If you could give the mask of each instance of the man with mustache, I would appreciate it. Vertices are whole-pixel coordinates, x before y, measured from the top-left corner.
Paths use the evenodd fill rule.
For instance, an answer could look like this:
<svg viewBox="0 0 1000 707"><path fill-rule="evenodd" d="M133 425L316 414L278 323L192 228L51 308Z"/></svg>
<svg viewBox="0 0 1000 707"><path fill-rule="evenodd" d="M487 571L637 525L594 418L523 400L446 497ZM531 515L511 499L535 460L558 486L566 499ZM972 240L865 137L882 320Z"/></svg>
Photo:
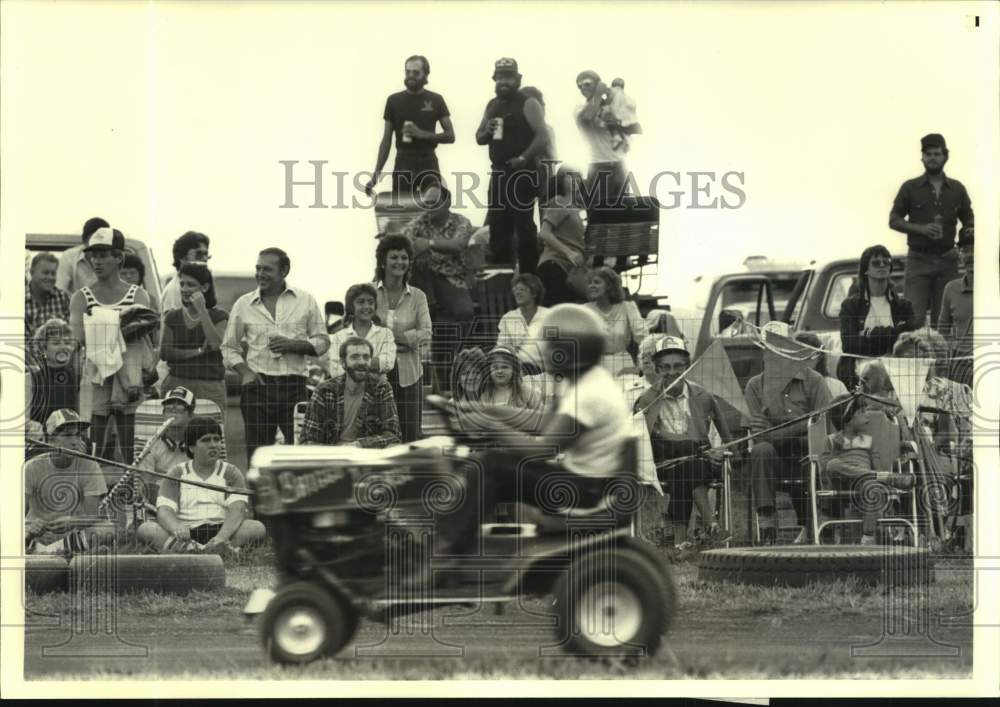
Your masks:
<svg viewBox="0 0 1000 707"><path fill-rule="evenodd" d="M943 135L930 133L921 138L922 161L926 172L922 176L905 181L899 189L890 214L889 226L894 230L907 234L908 249L904 288L905 297L913 304L917 329L923 325L928 308L930 308L930 326L936 329L945 285L958 277L958 255L955 248L956 225L959 220L964 228L974 227L974 216L968 191L960 182L945 175L943 169L950 156Z"/></svg>
<svg viewBox="0 0 1000 707"><path fill-rule="evenodd" d="M477 145L488 145L491 168L488 198L490 237L490 248L494 264L512 263L514 231L517 235L518 266L521 273L535 273L538 259L538 230L533 219L534 204L538 190L536 158L544 154L550 139L544 120L544 111L537 99L520 91L521 77L516 60L503 57L495 62L494 80L496 97L488 103L476 134Z"/></svg>
<svg viewBox="0 0 1000 707"><path fill-rule="evenodd" d="M294 405L308 399L306 384L308 375L307 356L321 357L330 343L323 316L314 297L304 290L286 283L291 264L288 255L281 248L269 247L259 253L255 274L258 288L242 296L234 303L221 347L224 365L239 374L241 381L241 409L245 425L248 462L258 447L274 444L277 428L281 430L286 441L293 438Z"/></svg>
<svg viewBox="0 0 1000 707"><path fill-rule="evenodd" d="M308 404L300 435L301 444L344 445L366 448L383 448L401 441L399 422L391 387L387 380L370 372L370 366L373 350L371 342L359 337L350 337L341 344L339 355L344 369L344 373L318 386Z"/></svg>
<svg viewBox="0 0 1000 707"><path fill-rule="evenodd" d="M442 96L425 89L430 71L429 63L425 56L413 55L405 61L405 90L391 95L387 98L384 113L384 132L379 147L376 165L372 177L364 189L370 197L388 158L392 136L396 135L396 158L393 173L393 193L411 194L426 179L428 185L431 180L440 181L440 171L435 149L437 145L454 143L455 138L448 108ZM438 121L443 132L435 132Z"/></svg>

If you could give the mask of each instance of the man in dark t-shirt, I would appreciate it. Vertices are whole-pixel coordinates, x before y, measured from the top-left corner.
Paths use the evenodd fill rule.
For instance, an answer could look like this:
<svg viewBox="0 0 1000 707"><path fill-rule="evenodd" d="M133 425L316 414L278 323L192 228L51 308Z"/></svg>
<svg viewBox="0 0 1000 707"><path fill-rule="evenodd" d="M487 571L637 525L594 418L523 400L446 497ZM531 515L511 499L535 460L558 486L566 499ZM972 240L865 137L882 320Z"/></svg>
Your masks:
<svg viewBox="0 0 1000 707"><path fill-rule="evenodd" d="M517 234L517 256L520 273L534 273L537 267L538 253L538 231L533 218L534 204L538 191L537 158L545 153L551 139L544 121L544 111L537 99L520 91L521 79L516 60L502 57L495 62L494 79L496 97L488 103L476 134L477 145L488 145L491 168L488 198L491 255L495 264L510 264L513 258L512 250L515 230Z"/></svg>
<svg viewBox="0 0 1000 707"><path fill-rule="evenodd" d="M375 170L364 190L370 197L387 161L393 134L396 142L396 156L393 174L393 193L412 194L423 180L440 180L440 171L435 151L436 145L454 143L454 133L447 105L441 95L425 89L429 73L429 64L426 58L418 55L409 57L405 63L405 90L391 95L387 98L384 113L384 132L379 148ZM435 132L439 121L444 132Z"/></svg>

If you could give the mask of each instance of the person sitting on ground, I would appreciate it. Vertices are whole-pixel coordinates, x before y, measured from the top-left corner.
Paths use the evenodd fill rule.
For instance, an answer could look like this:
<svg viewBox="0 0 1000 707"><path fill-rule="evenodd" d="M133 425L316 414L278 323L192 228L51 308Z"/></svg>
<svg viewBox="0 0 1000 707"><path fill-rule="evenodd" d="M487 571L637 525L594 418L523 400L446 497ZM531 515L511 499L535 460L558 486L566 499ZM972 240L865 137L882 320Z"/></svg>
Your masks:
<svg viewBox="0 0 1000 707"><path fill-rule="evenodd" d="M51 413L45 423L46 442L58 449L30 459L24 466L24 481L26 508L26 552L30 554L71 554L114 542L115 526L98 514L99 499L107 493L106 481L98 464L63 452L85 453L89 450L86 438L89 425L74 410L62 409Z"/></svg>
<svg viewBox="0 0 1000 707"><path fill-rule="evenodd" d="M381 448L400 443L401 435L396 407L391 386L385 378L370 373L373 349L370 341L358 337L345 339L338 349L344 373L318 386L308 404L300 435L302 444L337 445L348 445L365 448Z"/></svg>
<svg viewBox="0 0 1000 707"><path fill-rule="evenodd" d="M702 453L709 445L709 425L714 424L724 442L733 440L720 405L714 396L697 384L684 380L677 382L691 364L690 354L684 341L679 338L665 335L660 338L652 355L654 370L659 379L638 398L633 411L643 413L652 443L654 458L657 464L681 457ZM658 470L659 478L669 492L669 506L664 514L672 526L672 537L675 545L682 549L690 547L684 538L694 502L703 523L708 519L707 538L714 543L723 542L729 538L723 533L709 502L707 485L713 476L709 463L722 464L725 449L718 448L707 452L705 457L687 461L675 467Z"/></svg>
<svg viewBox="0 0 1000 707"><path fill-rule="evenodd" d="M174 467L170 472L171 478L161 481L157 503L157 519L142 524L137 532L138 539L162 553L207 552L223 552L264 541L266 531L262 522L248 518L248 496L231 491L208 489L184 481L192 481L233 489L246 489L246 484L243 473L234 465L221 459L223 438L221 425L207 416L193 416L188 424L185 433L185 444L188 460Z"/></svg>
<svg viewBox="0 0 1000 707"><path fill-rule="evenodd" d="M123 281L131 285L134 284L144 289L145 267L141 259L133 253L127 253L124 258L120 270L120 276Z"/></svg>
<svg viewBox="0 0 1000 707"><path fill-rule="evenodd" d="M330 336L331 345L328 351L337 355L343 342L350 338L363 338L371 344L373 351L369 372L384 377L394 368L396 361L396 345L392 331L385 327L376 313L377 292L370 283L363 283L350 286L344 298L345 307L344 326ZM330 358L328 368L331 378L337 377L346 372L338 356Z"/></svg>
<svg viewBox="0 0 1000 707"><path fill-rule="evenodd" d="M831 398L848 393L847 389L843 382L833 376L829 375L827 368L827 354L816 352L817 362L813 370L823 376L830 393ZM800 331L794 335L794 340L806 345L814 349L823 349L822 342L818 336L814 333L805 331Z"/></svg>
<svg viewBox="0 0 1000 707"><path fill-rule="evenodd" d="M915 329L918 321L911 302L894 291L890 278L894 266L889 250L880 244L864 249L860 259L857 284L858 290L844 299L839 313L841 340L843 353L838 364L837 376L849 390L853 390L858 382L856 367L857 356L876 357L890 353L899 335L903 332Z"/></svg>
<svg viewBox="0 0 1000 707"><path fill-rule="evenodd" d="M477 347L461 350L456 357L452 372L452 401L460 403L479 402L485 378L488 374L489 369L486 353L481 349Z"/></svg>
<svg viewBox="0 0 1000 707"><path fill-rule="evenodd" d="M864 398L852 399L852 395L846 394L837 397L832 403L844 403L829 410L830 420L836 432L828 437L828 447L821 457L821 466L842 489L851 491L856 506L862 510L862 545L874 545L878 519L888 506L889 494L884 492L889 488L907 490L913 487L914 479L912 475L894 473L890 471L876 471L878 466L891 465L893 460L874 459L869 425L871 409ZM880 507L874 507L874 501L885 498L885 503Z"/></svg>
<svg viewBox="0 0 1000 707"><path fill-rule="evenodd" d="M79 410L79 374L72 359L76 346L69 323L61 319L50 319L38 328L34 337L34 347L38 354L28 368L26 379L30 384L30 392L26 397L30 419L43 424L54 411L61 409Z"/></svg>
<svg viewBox="0 0 1000 707"><path fill-rule="evenodd" d="M181 264L176 277L182 306L166 313L163 317L163 327L160 351L161 359L168 364L169 373L163 381L161 389L167 390L179 387L187 388L198 398L214 402L225 419L228 400L221 347L230 316L218 306L212 273L204 264L186 262Z"/></svg>
<svg viewBox="0 0 1000 707"><path fill-rule="evenodd" d="M185 447L186 429L194 414L196 399L193 392L183 387L177 387L170 390L161 402L164 421L171 420L171 424L161 436L153 442L148 452L135 466L139 469L167 474L175 467L186 462L189 458ZM146 490L146 498L152 501L156 500L161 478L144 473L143 478Z"/></svg>
<svg viewBox="0 0 1000 707"><path fill-rule="evenodd" d="M538 274L544 286L545 297L543 301L547 308L562 303L583 303L586 299L585 243L584 239L585 227L580 216L580 207L575 200L580 190L580 174L561 167L554 179L547 181L547 198L541 210L542 225L538 235L543 248L538 260Z"/></svg>

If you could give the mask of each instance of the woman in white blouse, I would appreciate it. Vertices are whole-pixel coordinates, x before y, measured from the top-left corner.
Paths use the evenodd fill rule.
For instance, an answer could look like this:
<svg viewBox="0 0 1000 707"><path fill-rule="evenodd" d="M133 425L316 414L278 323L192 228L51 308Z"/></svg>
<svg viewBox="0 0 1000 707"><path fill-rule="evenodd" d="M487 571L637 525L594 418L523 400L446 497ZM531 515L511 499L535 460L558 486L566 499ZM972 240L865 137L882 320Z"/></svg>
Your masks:
<svg viewBox="0 0 1000 707"><path fill-rule="evenodd" d="M605 323L605 353L601 365L614 376L636 371L636 365L628 349L631 342L638 346L647 335L646 325L635 303L631 301L625 301L620 276L609 267L598 267L593 270L587 288L589 301L585 306L595 311Z"/></svg>
<svg viewBox="0 0 1000 707"><path fill-rule="evenodd" d="M373 285L366 283L351 285L345 296L345 321L343 327L331 335L331 345L329 351L329 370L331 377L336 377L344 373L343 363L339 357L340 345L350 337L360 337L370 342L373 349L370 371L384 376L395 367L396 359L396 346L392 331L383 325L376 313L377 293Z"/></svg>
<svg viewBox="0 0 1000 707"><path fill-rule="evenodd" d="M544 300L545 288L540 278L533 274L525 273L512 278L511 290L517 308L504 314L498 323L498 335L496 345L514 350L522 366L526 382L535 387L544 398L550 397L552 393L549 378L544 371L541 350L542 323L549 309L539 304Z"/></svg>

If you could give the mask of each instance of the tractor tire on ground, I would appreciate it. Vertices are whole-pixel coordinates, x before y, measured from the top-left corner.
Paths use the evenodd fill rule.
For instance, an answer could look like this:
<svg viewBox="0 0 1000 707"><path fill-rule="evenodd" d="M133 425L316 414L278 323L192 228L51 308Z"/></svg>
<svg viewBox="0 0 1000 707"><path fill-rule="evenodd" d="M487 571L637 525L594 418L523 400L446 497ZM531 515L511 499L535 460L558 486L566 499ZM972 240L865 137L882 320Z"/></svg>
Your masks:
<svg viewBox="0 0 1000 707"><path fill-rule="evenodd" d="M69 577L70 587L95 591L110 590L122 593L148 591L169 594L185 594L193 590L208 591L225 589L226 575L222 559L216 555L134 555L88 554L74 557L69 566Z"/></svg>
<svg viewBox="0 0 1000 707"><path fill-rule="evenodd" d="M260 637L265 651L274 662L291 665L304 664L325 656L333 656L346 646L353 638L359 623L358 612L343 598L316 584L308 582L295 582L279 589L277 594L269 603L260 623Z"/></svg>
<svg viewBox="0 0 1000 707"><path fill-rule="evenodd" d="M763 586L802 586L815 582L826 582L853 577L866 585L882 584L894 586L905 586L927 582L932 578L929 555L926 550L907 547L840 545L786 546L718 549L702 552L699 559L699 580L731 582Z"/></svg>
<svg viewBox="0 0 1000 707"><path fill-rule="evenodd" d="M676 596L673 585L659 567L655 566L641 554L630 549L616 548L613 552L613 559L600 553L589 553L577 559L556 583L553 592L557 602L559 617L557 632L567 653L581 657L600 658L615 656L626 657L650 657L656 654L673 618Z"/></svg>
<svg viewBox="0 0 1000 707"><path fill-rule="evenodd" d="M68 589L69 575L69 563L62 556L48 555L34 555L25 557L25 587L29 590L36 593L43 593L57 591L64 592Z"/></svg>

